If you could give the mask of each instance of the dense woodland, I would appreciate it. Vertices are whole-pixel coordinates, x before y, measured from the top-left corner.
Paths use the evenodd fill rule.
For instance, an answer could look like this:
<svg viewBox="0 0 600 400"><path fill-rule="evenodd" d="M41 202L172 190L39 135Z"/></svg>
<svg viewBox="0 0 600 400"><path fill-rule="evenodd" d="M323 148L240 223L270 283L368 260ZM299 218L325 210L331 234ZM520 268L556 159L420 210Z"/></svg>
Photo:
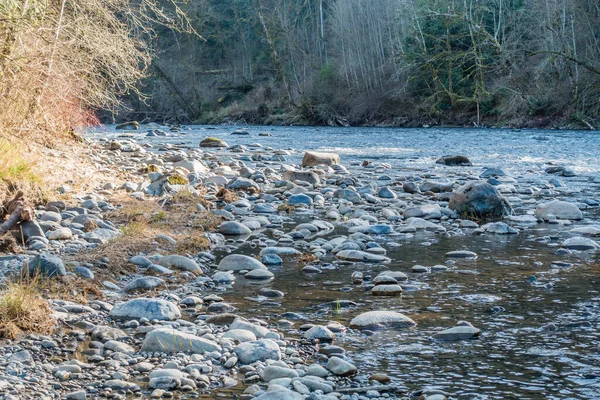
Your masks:
<svg viewBox="0 0 600 400"><path fill-rule="evenodd" d="M168 0L0 0L0 13L9 16L0 20L0 89L5 99L15 96L15 86L32 93L19 94L20 116L29 114L46 94L57 92L73 106L85 110L92 109L105 121L135 119L146 121L291 124L372 124L418 126L425 124L543 126L594 126L600 116L600 3L596 0L201 0L179 2ZM15 84L25 68L30 70L29 82Z"/></svg>

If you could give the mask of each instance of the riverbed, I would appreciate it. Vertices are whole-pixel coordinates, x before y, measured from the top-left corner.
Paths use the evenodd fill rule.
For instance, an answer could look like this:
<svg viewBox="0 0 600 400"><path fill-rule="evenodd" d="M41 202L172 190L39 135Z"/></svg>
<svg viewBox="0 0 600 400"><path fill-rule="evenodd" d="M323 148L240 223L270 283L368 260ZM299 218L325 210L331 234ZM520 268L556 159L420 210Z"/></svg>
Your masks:
<svg viewBox="0 0 600 400"><path fill-rule="evenodd" d="M190 126L164 136L146 137L148 130L159 127L143 126L142 130L126 133L141 142L152 144L154 150L165 144L196 148L199 141L208 136L224 140L230 145L244 145L256 153L269 148L289 151L284 163L299 165L304 149L338 153L344 166L363 182L374 182L380 186L407 179L455 180L480 173L484 167L500 168L516 180L516 193L507 193L516 215L532 215L535 203L556 198L589 205L583 208L584 219L566 224L506 221L519 230L519 235L473 234L469 229L452 229L453 235L422 231L413 234L374 235L374 240L386 249L391 262L384 264L348 263L327 255L314 263L321 273L303 273L304 264L286 261L281 267L268 267L275 274L272 282L259 284L240 278L231 285L215 290L238 310L239 315L263 318L276 325L286 312L301 314L294 329L281 329L291 336L300 336L299 324L336 321L346 326L355 315L372 310L394 310L410 316L418 325L409 330L387 330L366 334L351 330L337 335L335 343L345 348L348 356L360 369L358 380L365 383L372 373L386 373L406 394L425 388L439 389L458 399L600 399L600 258L597 252L555 253L574 227L600 223L600 209L594 202L600 199L600 184L590 182L589 177L600 170L600 134L586 131L569 131L466 129L428 129ZM400 297L376 297L369 294L368 286L353 283L350 276L359 270L367 279L387 270L405 272L409 278ZM453 342L434 341L430 335L451 327L463 319L483 331L478 339ZM255 231L245 242L229 240L236 253L257 256L265 239L274 239L272 230ZM321 210L311 209L283 216L285 233L300 223L322 218ZM474 165L470 167L449 167L434 163L440 155L466 155ZM256 296L262 286L284 291L286 297L275 302ZM549 165L569 166L576 176L564 177L543 173ZM111 139L124 135L110 126L90 134L93 139ZM468 250L478 254L477 260L447 259L447 251ZM412 273L412 266L444 265L449 269L437 272ZM326 233L328 239L348 233L343 224L336 224L335 230ZM237 158L237 154L218 149L216 153L224 163ZM322 305L344 299L356 304L347 308ZM267 160L244 162L254 168L278 164ZM519 188L540 188L533 194L519 193ZM216 250L218 260L232 247ZM234 130L246 130L249 135L231 135ZM364 161L372 162L372 169L361 166Z"/></svg>

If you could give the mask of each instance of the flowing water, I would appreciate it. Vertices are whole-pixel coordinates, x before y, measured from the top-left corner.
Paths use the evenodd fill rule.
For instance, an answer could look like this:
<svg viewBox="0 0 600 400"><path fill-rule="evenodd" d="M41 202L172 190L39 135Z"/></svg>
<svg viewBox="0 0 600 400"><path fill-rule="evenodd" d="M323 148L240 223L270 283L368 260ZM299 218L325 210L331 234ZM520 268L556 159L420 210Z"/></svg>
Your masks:
<svg viewBox="0 0 600 400"><path fill-rule="evenodd" d="M409 239L394 235L376 237L393 262L385 265L340 263L332 259L320 264L322 274L305 274L298 263L286 262L279 268L269 268L276 276L270 283L258 285L240 278L230 287L218 292L244 316L266 318L275 324L285 312L300 313L306 318L296 324L335 321L347 325L353 316L372 310L394 310L407 314L419 324L412 330L387 330L368 335L351 332L337 336L336 344L346 348L349 358L359 366L364 382L370 373L386 372L400 388L408 392L424 388L438 388L458 399L600 399L600 256L596 253L577 252L569 257L554 254L573 226L534 224L520 226L524 230L518 235L463 235L449 237L432 233L419 233ZM171 143L195 147L206 136L223 138L231 145L259 143L264 147L300 150L285 159L290 163L298 163L305 148L337 152L350 171L365 177L359 163L364 159L390 164L395 174L408 175L454 176L472 170L467 168L451 169L434 165L435 159L444 154L462 154L468 156L477 169L483 166L501 167L521 183L533 184L553 178L543 174L544 164L550 161L571 166L580 176L600 170L600 133L574 131L528 131L457 129L411 129L275 127L249 127L250 136L230 136L236 127L190 127L184 135L146 139L153 144ZM360 271L373 277L383 270L399 270L409 275L402 297L380 298L371 296L359 285L350 282L351 272ZM481 339L456 342L438 342L431 339L431 333L454 326L459 320L466 320L482 330ZM585 176L562 179L567 185L559 196L600 200L600 185L589 183ZM264 286L284 291L286 295L278 304L257 297L258 289ZM445 252L462 249L477 252L479 259L448 262ZM414 264L429 266L445 263L450 270L423 274L410 273ZM310 211L289 218L283 230L288 231L300 222L316 218ZM585 210L583 224L600 223L598 207ZM352 300L358 305L347 309L321 305L338 300ZM257 255L261 248L246 242L236 252ZM110 127L106 132L97 132L92 136L109 138L119 134ZM338 227L328 238L348 232ZM271 132L273 137L257 137L263 131ZM567 261L569 265L552 265L558 261ZM557 330L543 328L552 322ZM299 331L289 330L290 335L299 335Z"/></svg>

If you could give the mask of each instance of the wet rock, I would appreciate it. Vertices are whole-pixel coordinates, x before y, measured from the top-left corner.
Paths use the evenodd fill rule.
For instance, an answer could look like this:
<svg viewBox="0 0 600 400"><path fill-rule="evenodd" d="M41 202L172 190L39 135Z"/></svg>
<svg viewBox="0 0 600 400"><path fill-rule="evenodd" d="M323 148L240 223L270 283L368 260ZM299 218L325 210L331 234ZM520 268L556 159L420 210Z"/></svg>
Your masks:
<svg viewBox="0 0 600 400"><path fill-rule="evenodd" d="M486 217L494 217L498 218L512 214L512 209L506 198L497 191L495 187L484 181L474 181L466 184L455 190L450 198L449 207L456 212L467 216Z"/></svg>
<svg viewBox="0 0 600 400"><path fill-rule="evenodd" d="M464 156L458 155L456 156L444 156L440 158L436 161L436 164L442 164L448 166L472 166L472 164L468 158Z"/></svg>
<svg viewBox="0 0 600 400"><path fill-rule="evenodd" d="M243 364L251 364L258 361L275 360L281 360L281 354L279 346L276 342L270 339L261 339L255 341L247 342L240 344L233 349L234 353L238 356L239 361Z"/></svg>
<svg viewBox="0 0 600 400"><path fill-rule="evenodd" d="M267 270L266 266L255 258L244 255L238 254L232 254L223 258L219 264L218 269L226 271L238 271L245 270L249 271L258 269Z"/></svg>
<svg viewBox="0 0 600 400"><path fill-rule="evenodd" d="M335 375L340 376L349 376L355 374L357 370L356 366L338 357L334 356L329 359L329 360L325 368Z"/></svg>
<svg viewBox="0 0 600 400"><path fill-rule="evenodd" d="M220 351L221 349L218 344L210 340L206 339L187 333L178 331L172 328L157 328L147 333L140 351L149 352L176 353L185 352L183 353L202 354L206 352Z"/></svg>
<svg viewBox="0 0 600 400"><path fill-rule="evenodd" d="M313 167L319 165L326 165L330 166L333 165L340 164L340 158L338 154L332 153L327 153L307 151L305 152L301 163L303 167Z"/></svg>
<svg viewBox="0 0 600 400"><path fill-rule="evenodd" d="M354 329L367 330L375 330L387 327L403 328L416 326L416 324L412 319L400 313L389 311L371 311L369 312L363 313L354 318L350 323L350 327Z"/></svg>
<svg viewBox="0 0 600 400"><path fill-rule="evenodd" d="M21 268L21 274L25 276L31 276L40 275L49 277L56 276L63 276L67 275L65 265L60 257L47 253L43 253L31 258L30 258L24 262Z"/></svg>
<svg viewBox="0 0 600 400"><path fill-rule="evenodd" d="M336 257L342 260L352 261L359 262L373 262L377 263L384 262L389 262L390 260L389 258L379 255L356 250L342 250L337 253Z"/></svg>
<svg viewBox="0 0 600 400"><path fill-rule="evenodd" d="M404 192L411 194L418 193L420 192L420 188L419 187L416 183L412 182L406 182L404 183L403 184L403 188Z"/></svg>
<svg viewBox="0 0 600 400"><path fill-rule="evenodd" d="M253 341L257 341L256 335L252 332L248 330L244 329L231 329L223 334L223 338L231 339L237 342L241 343Z"/></svg>
<svg viewBox="0 0 600 400"><path fill-rule="evenodd" d="M402 294L403 290L401 286L397 284L381 284L376 286L371 289L371 294L375 296L396 296Z"/></svg>
<svg viewBox="0 0 600 400"><path fill-rule="evenodd" d="M378 190L377 194L380 198L389 199L393 199L397 198L397 196L389 187L385 186L383 187L382 187Z"/></svg>
<svg viewBox="0 0 600 400"><path fill-rule="evenodd" d="M304 334L304 338L312 341L329 342L333 341L335 337L334 333L330 331L326 326L315 325L308 330Z"/></svg>
<svg viewBox="0 0 600 400"><path fill-rule="evenodd" d="M458 251L454 251L448 252L446 253L446 257L451 258L475 259L477 259L477 254L473 252L464 250L456 250Z"/></svg>
<svg viewBox="0 0 600 400"><path fill-rule="evenodd" d="M259 254L261 257L270 254L275 254L279 256L285 257L294 256L300 256L302 253L298 250L291 247L265 247Z"/></svg>
<svg viewBox="0 0 600 400"><path fill-rule="evenodd" d="M422 182L419 186L421 191L424 192L442 193L447 192L451 192L453 188L454 184L453 182L446 182L426 180Z"/></svg>
<svg viewBox="0 0 600 400"><path fill-rule="evenodd" d="M219 232L224 235L250 235L252 232L248 227L236 221L227 221L222 223L219 227Z"/></svg>
<svg viewBox="0 0 600 400"><path fill-rule="evenodd" d="M505 223L501 222L496 222L494 223L490 223L482 226L481 229L488 233L499 234L518 234L517 230L509 226Z"/></svg>
<svg viewBox="0 0 600 400"><path fill-rule="evenodd" d="M274 275L273 273L265 269L256 269L251 271L250 271L243 276L247 279L256 280L268 280L273 279Z"/></svg>
<svg viewBox="0 0 600 400"><path fill-rule="evenodd" d="M207 137L201 141L199 145L200 147L215 148L226 148L230 146L227 143L220 139L209 137Z"/></svg>
<svg viewBox="0 0 600 400"><path fill-rule="evenodd" d="M334 194L335 198L347 200L353 203L354 204L361 204L363 200L362 199L359 193L349 189L338 189Z"/></svg>
<svg viewBox="0 0 600 400"><path fill-rule="evenodd" d="M265 265L279 265L283 263L283 261L281 257L280 257L276 254L267 254L263 256L262 256L260 261Z"/></svg>
<svg viewBox="0 0 600 400"><path fill-rule="evenodd" d="M110 317L117 320L127 320L134 319L138 320L144 318L151 320L175 320L182 317L179 308L174 304L164 299L148 298L137 298L114 306L110 313Z"/></svg>
<svg viewBox="0 0 600 400"><path fill-rule="evenodd" d="M554 200L550 202L541 204L536 207L535 215L536 217L545 221L549 221L554 217L559 219L576 220L582 220L582 213L576 205L565 201Z"/></svg>
<svg viewBox="0 0 600 400"><path fill-rule="evenodd" d="M404 218L412 218L414 217L426 219L438 219L442 217L442 213L441 208L438 204L427 204L429 205L424 205L412 207L407 208L404 212Z"/></svg>
<svg viewBox="0 0 600 400"><path fill-rule="evenodd" d="M592 250L600 250L600 245L591 239L582 237L573 237L566 240L562 242L561 246L568 249L575 250L585 251Z"/></svg>
<svg viewBox="0 0 600 400"><path fill-rule="evenodd" d="M444 341L453 341L464 340L474 338L479 336L481 332L480 330L471 326L455 326L455 327L433 334L432 337L437 340Z"/></svg>

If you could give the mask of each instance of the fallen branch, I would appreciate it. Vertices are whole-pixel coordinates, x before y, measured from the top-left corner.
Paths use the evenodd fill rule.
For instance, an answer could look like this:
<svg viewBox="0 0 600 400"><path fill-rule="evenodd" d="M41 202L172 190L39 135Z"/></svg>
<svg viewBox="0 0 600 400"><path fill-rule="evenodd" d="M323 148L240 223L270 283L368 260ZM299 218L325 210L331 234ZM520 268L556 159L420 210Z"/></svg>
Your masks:
<svg viewBox="0 0 600 400"><path fill-rule="evenodd" d="M22 191L18 191L14 198L5 204L3 208L3 217L9 216L0 226L0 236L12 229L21 221L29 221L33 220L34 214L32 207L25 198Z"/></svg>

